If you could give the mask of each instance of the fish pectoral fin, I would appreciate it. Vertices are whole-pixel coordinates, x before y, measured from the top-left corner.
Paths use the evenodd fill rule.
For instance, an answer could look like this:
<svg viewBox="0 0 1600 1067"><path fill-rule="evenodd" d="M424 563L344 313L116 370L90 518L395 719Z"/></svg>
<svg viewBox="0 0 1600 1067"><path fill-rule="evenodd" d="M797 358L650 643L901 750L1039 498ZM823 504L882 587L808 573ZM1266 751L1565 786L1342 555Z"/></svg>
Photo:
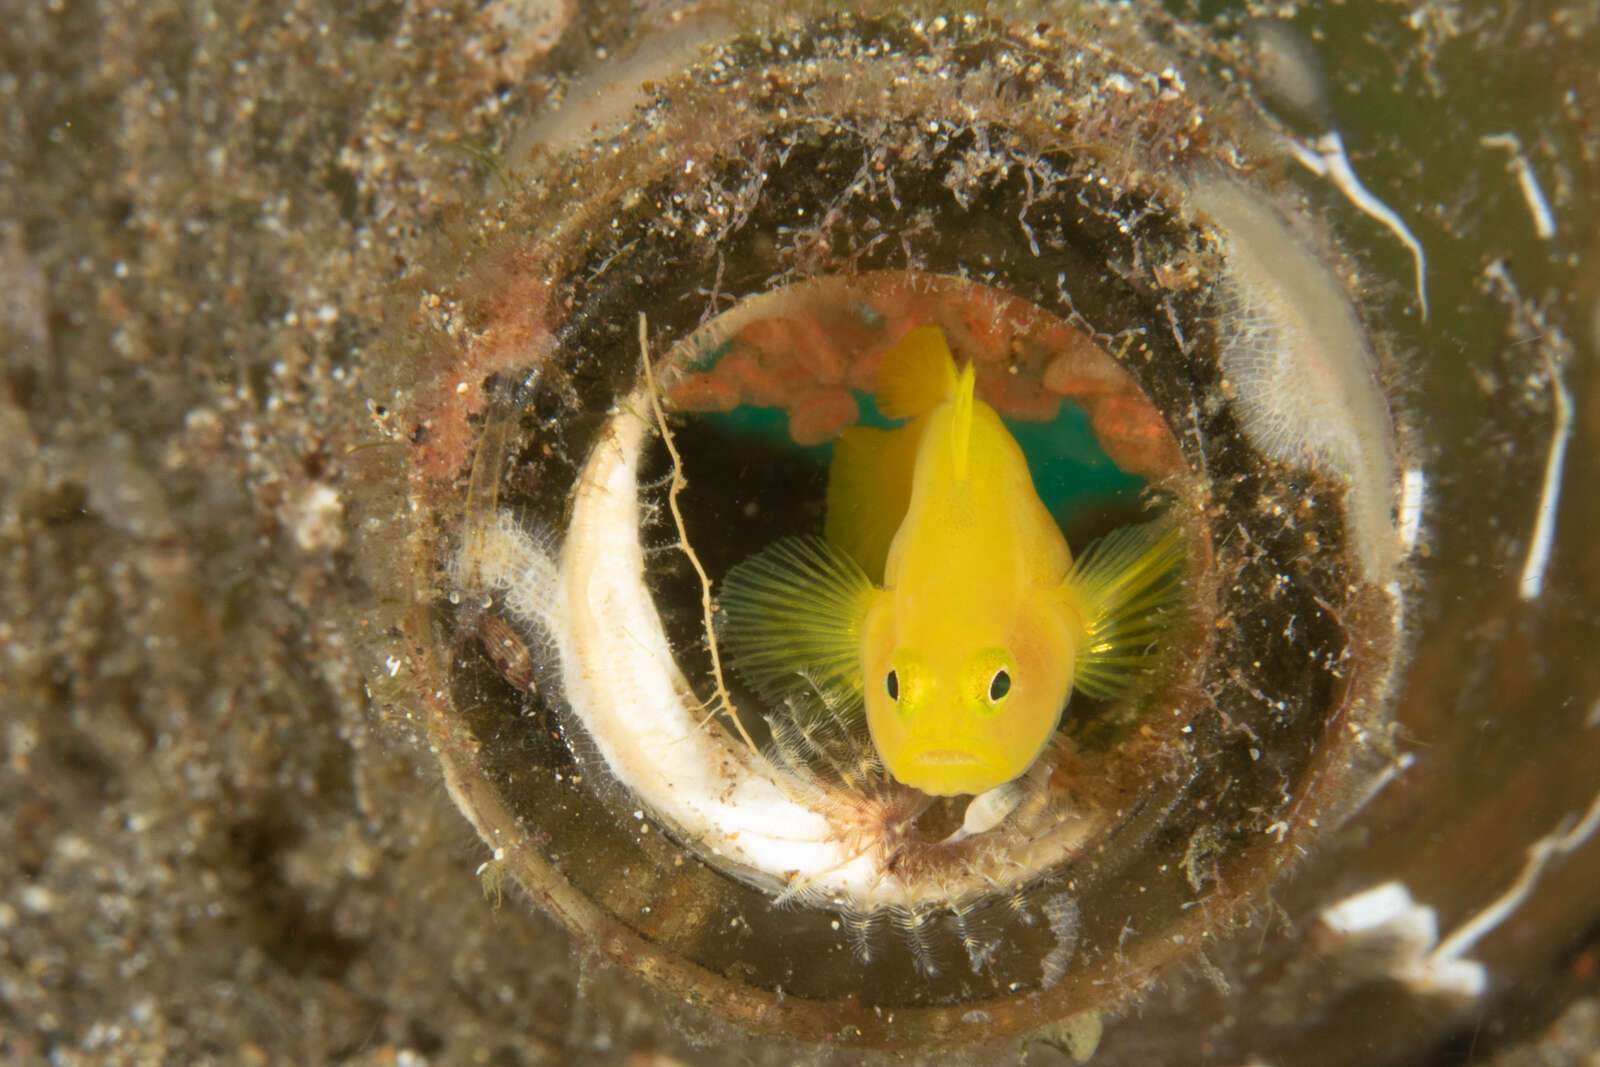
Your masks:
<svg viewBox="0 0 1600 1067"><path fill-rule="evenodd" d="M881 413L890 419L909 418L924 414L956 394L958 377L954 360L942 331L938 327L924 326L909 331L883 358L878 370L875 401Z"/></svg>
<svg viewBox="0 0 1600 1067"><path fill-rule="evenodd" d="M775 704L812 693L834 708L861 706L861 626L877 591L854 559L819 537L785 537L733 568L724 579L718 600L723 616L719 632L728 649L732 665L761 696Z"/></svg>
<svg viewBox="0 0 1600 1067"><path fill-rule="evenodd" d="M1179 609L1182 591L1183 543L1179 528L1164 519L1122 528L1095 542L1077 559L1059 589L1066 607L1081 620L1081 636L1077 651L1074 687L1091 698L1106 700L1125 696L1149 658L1151 648Z"/></svg>
<svg viewBox="0 0 1600 1067"><path fill-rule="evenodd" d="M920 437L915 426L894 430L853 426L834 443L834 456L829 470L825 539L851 556L873 582L882 583L888 550L907 513Z"/></svg>

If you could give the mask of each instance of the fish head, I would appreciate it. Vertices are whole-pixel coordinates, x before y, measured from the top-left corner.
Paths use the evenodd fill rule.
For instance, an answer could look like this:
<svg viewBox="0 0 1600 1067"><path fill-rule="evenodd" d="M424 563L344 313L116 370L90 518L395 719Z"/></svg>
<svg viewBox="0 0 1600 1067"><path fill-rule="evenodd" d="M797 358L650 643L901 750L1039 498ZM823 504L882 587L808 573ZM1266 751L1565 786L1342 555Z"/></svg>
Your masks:
<svg viewBox="0 0 1600 1067"><path fill-rule="evenodd" d="M933 795L977 794L1016 778L1035 761L1057 727L1071 688L1074 662L1073 645L1057 614L1040 605L1024 605L1007 623L992 627L972 618L950 617L930 632L927 615L902 626L887 613L868 620L863 637L864 694L868 729L889 773L899 781Z"/></svg>

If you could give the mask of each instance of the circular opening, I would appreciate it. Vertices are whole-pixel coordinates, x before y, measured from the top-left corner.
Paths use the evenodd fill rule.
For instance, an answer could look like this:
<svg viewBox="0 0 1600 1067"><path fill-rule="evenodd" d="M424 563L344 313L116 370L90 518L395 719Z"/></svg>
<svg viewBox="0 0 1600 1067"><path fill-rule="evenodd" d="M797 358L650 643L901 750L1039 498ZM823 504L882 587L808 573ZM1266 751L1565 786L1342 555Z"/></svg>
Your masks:
<svg viewBox="0 0 1600 1067"><path fill-rule="evenodd" d="M1397 615L1381 553L1394 446L1386 407L1374 402L1359 325L1334 277L1270 207L1240 208L1190 132L1195 121L1162 80L1088 68L1110 59L1086 50L1065 69L974 26L970 40L851 55L848 33L792 40L790 79L741 81L742 63L776 54L749 41L729 51L705 100L692 82L607 151L554 163L543 190L586 178L599 190L579 226L539 194L523 207L538 237L496 255L474 305L483 406L461 420L475 439L470 471L419 471L439 590L422 598L411 631L433 647L436 738L453 792L507 871L610 954L663 983L721 1001L750 1025L943 1041L974 1027L1003 1034L1132 994L1158 965L1224 928L1353 786L1378 721ZM846 428L879 418L873 395L880 360L910 329L936 325L1026 455L1038 495L1075 553L1162 503L1185 537L1185 616L1163 633L1156 669L1128 700L1072 699L1057 742L1008 790L932 801L883 773L860 730L797 723L725 670L737 721L721 711L706 617L728 573L778 539L824 526L832 445ZM1255 372L1254 353L1280 342L1329 386L1315 414L1328 448L1294 448L1292 390ZM1293 347L1299 320L1327 322L1329 306L1357 338L1332 354ZM1025 70L1004 94L983 73L1010 56ZM1256 260L1305 266L1292 284L1251 269ZM629 148L632 138L685 153L687 162ZM874 91L908 94L888 122ZM1032 86L1034 115L1007 103ZM1266 325L1241 341L1241 314ZM972 91L953 107L950 80ZM839 99L874 101L841 114Z"/></svg>

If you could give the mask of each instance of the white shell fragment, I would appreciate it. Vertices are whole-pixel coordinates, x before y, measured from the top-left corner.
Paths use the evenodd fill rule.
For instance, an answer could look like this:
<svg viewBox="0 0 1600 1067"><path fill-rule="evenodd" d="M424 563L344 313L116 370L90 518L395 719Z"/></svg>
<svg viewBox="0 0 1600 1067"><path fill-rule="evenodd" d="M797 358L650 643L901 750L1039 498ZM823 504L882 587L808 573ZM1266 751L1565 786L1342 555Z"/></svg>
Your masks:
<svg viewBox="0 0 1600 1067"><path fill-rule="evenodd" d="M1403 884L1391 881L1360 892L1322 910L1321 923L1347 939L1385 944L1392 950L1392 973L1417 993L1477 997L1488 991L1490 976L1488 966L1467 956L1479 942L1521 909L1556 859L1579 849L1600 831L1600 794L1596 795L1582 814L1571 813L1553 830L1529 845L1522 870L1510 886L1440 940L1436 910L1416 902Z"/></svg>
<svg viewBox="0 0 1600 1067"><path fill-rule="evenodd" d="M1194 179L1193 202L1213 220L1224 250L1221 333L1222 367L1233 390L1233 405L1246 436L1265 454L1288 465L1310 465L1347 483L1346 511L1351 540L1368 579L1383 584L1398 561L1404 535L1392 521L1397 464L1390 412L1357 318L1339 282L1283 220L1242 187L1219 177L1201 174Z"/></svg>
<svg viewBox="0 0 1600 1067"><path fill-rule="evenodd" d="M1435 958L1434 951L1438 941L1438 916L1433 908L1418 903L1401 882L1387 882L1350 896L1323 910L1320 916L1323 925L1343 937L1362 944L1385 946L1391 954L1393 974L1418 992L1477 997L1487 988L1487 970L1477 961L1455 958Z"/></svg>

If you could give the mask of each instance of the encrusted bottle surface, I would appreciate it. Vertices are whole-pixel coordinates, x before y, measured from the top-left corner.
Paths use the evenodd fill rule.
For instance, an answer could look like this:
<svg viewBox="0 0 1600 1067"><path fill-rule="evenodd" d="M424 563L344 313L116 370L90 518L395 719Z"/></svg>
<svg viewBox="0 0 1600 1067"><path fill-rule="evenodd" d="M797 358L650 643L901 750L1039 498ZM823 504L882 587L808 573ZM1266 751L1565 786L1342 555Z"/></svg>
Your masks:
<svg viewBox="0 0 1600 1067"><path fill-rule="evenodd" d="M409 615L451 793L496 853L489 872L512 877L620 961L753 1027L881 1045L941 1046L1020 1035L1131 1005L1155 974L1247 924L1282 873L1395 769L1387 710L1403 635L1406 538L1397 524L1404 442L1381 384L1393 355L1350 294L1349 269L1318 227L1276 188L1284 153L1257 116L1192 88L1172 60L1114 20L1066 26L898 17L798 21L712 40L683 70L654 83L641 110L513 161L502 229L451 306L468 335L439 341L422 365L444 367L440 388L421 402L434 433L414 457L416 560L439 574ZM1021 778L979 798L932 799L896 783L847 719L818 722L763 702L726 670L715 639L718 584L731 566L774 537L818 530L831 443L849 426L881 418L869 401L877 361L908 329L937 324L1021 444L1074 549L1159 505L1182 530L1184 611L1152 647L1152 666L1126 700L1074 700L1047 751Z"/></svg>

